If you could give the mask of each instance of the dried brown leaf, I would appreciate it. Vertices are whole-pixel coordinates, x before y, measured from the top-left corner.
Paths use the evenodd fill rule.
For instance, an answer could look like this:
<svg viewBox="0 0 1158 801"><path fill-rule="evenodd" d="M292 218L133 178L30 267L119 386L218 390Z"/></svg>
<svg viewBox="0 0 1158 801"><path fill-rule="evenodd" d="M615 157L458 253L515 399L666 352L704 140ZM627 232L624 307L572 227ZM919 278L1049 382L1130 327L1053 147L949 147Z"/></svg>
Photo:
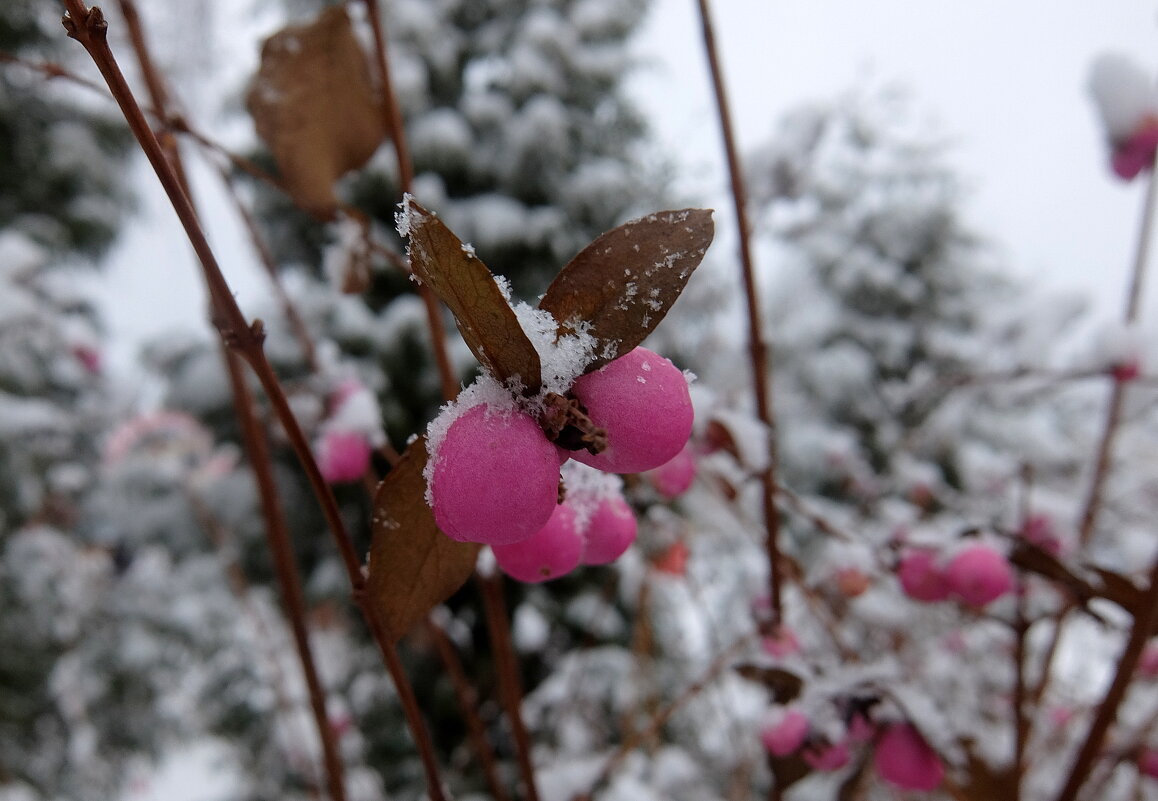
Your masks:
<svg viewBox="0 0 1158 801"><path fill-rule="evenodd" d="M464 584L473 572L481 545L453 541L437 528L430 508L425 499L425 480L422 472L428 459L425 437L413 442L379 487L374 502L373 530L367 586L370 600L390 636L396 640Z"/></svg>
<svg viewBox="0 0 1158 801"><path fill-rule="evenodd" d="M451 310L466 343L479 361L500 381L517 380L528 395L536 393L541 385L541 364L539 355L523 330L515 314L486 265L436 216L412 200L408 200L403 213L403 228L408 234L411 269Z"/></svg>
<svg viewBox="0 0 1158 801"><path fill-rule="evenodd" d="M338 204L333 185L340 176L365 164L385 138L386 131L378 94L374 88L367 59L357 40L343 5L327 8L311 23L287 27L269 37L263 44L260 67L247 96L247 105L258 134L270 149L280 171L284 186L299 206L325 219L332 216Z"/></svg>
<svg viewBox="0 0 1158 801"><path fill-rule="evenodd" d="M799 697L805 682L797 675L785 669L751 664L742 664L735 667L736 672L745 679L763 684L770 691L773 701L778 704L787 704Z"/></svg>
<svg viewBox="0 0 1158 801"><path fill-rule="evenodd" d="M587 368L590 372L630 351L655 329L682 292L692 273L701 261L714 236L714 226L710 210L685 209L659 212L624 224L600 236L565 265L548 289L539 305L558 319L563 333L572 332L583 325L600 342L595 351L601 355Z"/></svg>

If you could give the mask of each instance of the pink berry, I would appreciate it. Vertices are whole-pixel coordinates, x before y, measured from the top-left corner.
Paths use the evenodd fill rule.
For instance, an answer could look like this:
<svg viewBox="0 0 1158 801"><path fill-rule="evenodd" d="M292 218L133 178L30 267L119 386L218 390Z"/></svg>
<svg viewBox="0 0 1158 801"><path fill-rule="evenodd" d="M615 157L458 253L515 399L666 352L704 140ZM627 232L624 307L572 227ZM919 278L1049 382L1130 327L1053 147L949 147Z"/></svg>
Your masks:
<svg viewBox="0 0 1158 801"><path fill-rule="evenodd" d="M591 516L584 532L586 540L586 550L581 561L587 565L597 565L608 564L619 558L635 540L637 532L637 521L629 505L619 494L600 500Z"/></svg>
<svg viewBox="0 0 1158 801"><path fill-rule="evenodd" d="M1158 643L1152 642L1146 646L1141 655L1136 670L1139 676L1150 679L1158 678Z"/></svg>
<svg viewBox="0 0 1158 801"><path fill-rule="evenodd" d="M877 772L883 780L901 789L927 791L935 789L943 779L944 769L940 759L914 726L908 723L890 725L882 735L876 745L874 760Z"/></svg>
<svg viewBox="0 0 1158 801"><path fill-rule="evenodd" d="M774 714L761 729L760 734L761 741L765 749L774 756L783 757L793 754L802 746L807 736L810 726L808 717L798 709L789 709L778 715Z"/></svg>
<svg viewBox="0 0 1158 801"><path fill-rule="evenodd" d="M805 749L802 754L804 760L814 771L827 772L838 770L849 763L851 756L847 741L843 741L838 743L829 745L816 745Z"/></svg>
<svg viewBox="0 0 1158 801"><path fill-rule="evenodd" d="M848 566L839 568L835 571L834 578L836 588L840 594L847 598L855 598L865 593L871 585L872 580L870 576L857 567Z"/></svg>
<svg viewBox="0 0 1158 801"><path fill-rule="evenodd" d="M897 575L905 594L916 600L927 602L934 602L946 599L950 593L950 589L945 579L943 572L937 563L937 555L932 550L921 548L908 551L902 555L897 568Z"/></svg>
<svg viewBox="0 0 1158 801"><path fill-rule="evenodd" d="M491 546L497 562L505 574L519 581L530 583L538 583L561 577L579 565L584 549L584 542L576 526L575 510L567 502L557 505L547 522L541 529L526 539L511 544Z"/></svg>
<svg viewBox="0 0 1158 801"><path fill-rule="evenodd" d="M1116 144L1112 155L1111 166L1116 175L1125 180L1131 180L1144 171L1153 167L1156 149L1158 149L1158 126L1153 119L1147 119L1140 128L1123 141Z"/></svg>
<svg viewBox="0 0 1158 801"><path fill-rule="evenodd" d="M358 432L330 431L323 435L316 447L316 453L319 470L326 481L332 483L352 482L360 479L366 472L370 464L372 449L370 444L364 435Z"/></svg>
<svg viewBox="0 0 1158 801"><path fill-rule="evenodd" d="M791 627L781 624L769 635L762 638L762 648L766 653L775 658L784 658L799 653L801 649L798 638Z"/></svg>
<svg viewBox="0 0 1158 801"><path fill-rule="evenodd" d="M1009 563L1001 553L988 545L973 545L959 552L949 563L945 570L945 579L951 590L952 594L968 605L978 607L986 605L1012 590L1014 583L1014 575Z"/></svg>
<svg viewBox="0 0 1158 801"><path fill-rule="evenodd" d="M1142 748L1139 752L1137 759L1139 771L1144 775L1153 778L1158 778L1158 748L1151 747L1147 746Z"/></svg>
<svg viewBox="0 0 1158 801"><path fill-rule="evenodd" d="M678 454L668 461L656 468L647 472L647 478L661 495L669 499L673 499L681 495L689 489L694 481L696 474L696 461L691 449L685 446Z"/></svg>
<svg viewBox="0 0 1158 801"><path fill-rule="evenodd" d="M594 424L606 430L608 446L599 455L577 450L571 455L575 460L608 472L635 473L658 467L676 456L688 441L693 424L693 412L686 376L668 360L642 347L638 347L598 370L580 377L573 385L572 392L583 405Z"/></svg>
<svg viewBox="0 0 1158 801"><path fill-rule="evenodd" d="M432 466L428 466L429 499L438 528L453 539L494 545L511 543L526 539L543 527L555 509L558 497L559 459L557 450L530 416L519 411L491 411L486 404L479 404L463 413L450 424L431 458Z"/></svg>

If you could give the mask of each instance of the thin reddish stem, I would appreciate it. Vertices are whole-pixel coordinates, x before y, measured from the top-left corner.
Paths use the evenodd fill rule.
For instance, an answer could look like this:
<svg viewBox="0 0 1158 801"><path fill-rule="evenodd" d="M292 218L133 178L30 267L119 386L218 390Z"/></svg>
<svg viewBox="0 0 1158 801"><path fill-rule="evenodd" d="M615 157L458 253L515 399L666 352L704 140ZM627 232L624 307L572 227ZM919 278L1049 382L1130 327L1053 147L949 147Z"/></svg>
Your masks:
<svg viewBox="0 0 1158 801"><path fill-rule="evenodd" d="M765 541L769 572L769 590L772 615L778 622L782 616L782 586L783 580L779 536L780 521L775 504L777 457L775 427L770 388L770 371L769 348L764 335L747 212L747 191L732 125L729 105L712 23L709 0L698 0L704 45L710 71L730 179L737 230L741 271L747 312L749 358L753 393L757 416L766 429L767 466L760 473Z"/></svg>
<svg viewBox="0 0 1158 801"><path fill-rule="evenodd" d="M317 497L351 583L355 597L377 643L400 696L407 723L414 738L426 773L431 801L445 801L433 746L411 687L393 645L367 596L360 561L347 533L335 497L319 471L308 442L289 405L288 400L263 350L264 331L260 320L249 326L234 298L183 186L149 125L108 44L107 25L99 8L88 9L82 0L64 0L69 14L62 20L69 35L83 45L107 83L130 128L154 170L173 207L200 262L209 288L212 320L227 346L245 360L258 378Z"/></svg>
<svg viewBox="0 0 1158 801"><path fill-rule="evenodd" d="M394 147L402 192L408 194L412 193L414 172L401 107L393 88L387 44L383 31L377 0L363 0L368 16L373 37L376 61L382 92L384 121ZM429 287L424 284L419 286L419 292L423 301L432 342L432 348L442 385L444 399L453 399L458 393L459 383L453 369L446 343L446 337L441 305Z"/></svg>
<svg viewBox="0 0 1158 801"><path fill-rule="evenodd" d="M523 779L525 797L530 801L538 801L539 797L531 754L530 737L521 714L522 690L517 659L513 644L503 593L503 579L497 572L490 575L476 574L483 595L485 616L495 658L500 698L508 719L515 742L517 758Z"/></svg>

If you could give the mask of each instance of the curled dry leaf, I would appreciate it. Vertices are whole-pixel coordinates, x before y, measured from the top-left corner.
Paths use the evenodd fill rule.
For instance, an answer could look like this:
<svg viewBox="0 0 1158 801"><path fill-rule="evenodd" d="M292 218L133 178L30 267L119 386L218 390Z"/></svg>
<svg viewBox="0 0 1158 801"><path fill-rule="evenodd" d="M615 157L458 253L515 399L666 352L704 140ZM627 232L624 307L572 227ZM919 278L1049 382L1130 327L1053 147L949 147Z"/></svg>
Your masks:
<svg viewBox="0 0 1158 801"><path fill-rule="evenodd" d="M481 545L454 541L437 529L432 512L425 499L426 484L423 473L427 458L426 438L419 438L410 445L402 458L379 486L374 502L373 529L367 586L371 603L391 638L397 639L464 584L473 572Z"/></svg>
<svg viewBox="0 0 1158 801"><path fill-rule="evenodd" d="M745 679L763 684L769 691L773 702L779 704L787 704L799 697L804 685L803 679L790 671L776 667L769 667L752 664L742 664L735 667L736 672Z"/></svg>
<svg viewBox="0 0 1158 801"><path fill-rule="evenodd" d="M267 39L262 48L260 67L247 95L247 107L260 137L269 147L281 173L284 187L302 209L326 219L332 218L338 204L333 183L344 174L365 164L385 138L386 132L378 95L371 79L368 61L356 38L344 7L340 5L326 9L312 23L284 28Z"/></svg>
<svg viewBox="0 0 1158 801"><path fill-rule="evenodd" d="M500 381L519 382L528 396L539 391L541 384L541 362L537 351L523 330L513 310L486 265L436 216L408 197L401 214L400 229L408 235L411 269L451 310L466 343L481 364Z"/></svg>
<svg viewBox="0 0 1158 801"><path fill-rule="evenodd" d="M654 330L680 295L692 273L700 263L715 234L711 210L686 209L659 212L624 224L600 236L565 265L548 289L539 305L559 320L563 334L582 326L599 341L598 358L587 367L590 372L632 350Z"/></svg>

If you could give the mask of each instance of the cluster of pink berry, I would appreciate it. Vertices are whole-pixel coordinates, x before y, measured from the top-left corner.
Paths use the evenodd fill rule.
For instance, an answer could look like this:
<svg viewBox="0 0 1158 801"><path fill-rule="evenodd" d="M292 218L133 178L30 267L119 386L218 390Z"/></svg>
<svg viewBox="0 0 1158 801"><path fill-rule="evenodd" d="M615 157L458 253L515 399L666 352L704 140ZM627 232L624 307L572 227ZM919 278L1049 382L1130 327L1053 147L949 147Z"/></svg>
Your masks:
<svg viewBox="0 0 1158 801"><path fill-rule="evenodd" d="M567 393L600 434L598 447L585 448L591 440L584 440L572 451L549 439L532 405L497 385L475 384L436 418L428 431L427 499L439 529L454 540L492 545L499 567L518 580L534 582L557 578L581 564L603 564L618 558L635 538L636 522L615 481L614 492L584 479L581 467L563 464L570 459L609 474L642 472L659 467L680 454L691 434L693 413L686 376L668 360L640 346L623 356L576 379ZM560 501L560 466L567 467L563 477L564 499Z"/></svg>
<svg viewBox="0 0 1158 801"><path fill-rule="evenodd" d="M910 548L902 554L897 567L897 576L905 593L913 599L929 603L952 599L973 607L982 607L1012 591L1015 583L1013 570L1005 556L994 547L979 543L964 547L943 564L940 554L931 548Z"/></svg>
<svg viewBox="0 0 1158 801"><path fill-rule="evenodd" d="M850 762L853 750L862 747L872 747L873 763L881 779L902 790L931 791L940 785L944 775L944 767L936 752L913 725L907 722L890 722L878 726L859 714L853 717L843 738L834 741L815 731L807 714L797 707L778 707L771 709L760 731L761 742L770 755L782 758L797 754L815 772L829 772L839 770Z"/></svg>

